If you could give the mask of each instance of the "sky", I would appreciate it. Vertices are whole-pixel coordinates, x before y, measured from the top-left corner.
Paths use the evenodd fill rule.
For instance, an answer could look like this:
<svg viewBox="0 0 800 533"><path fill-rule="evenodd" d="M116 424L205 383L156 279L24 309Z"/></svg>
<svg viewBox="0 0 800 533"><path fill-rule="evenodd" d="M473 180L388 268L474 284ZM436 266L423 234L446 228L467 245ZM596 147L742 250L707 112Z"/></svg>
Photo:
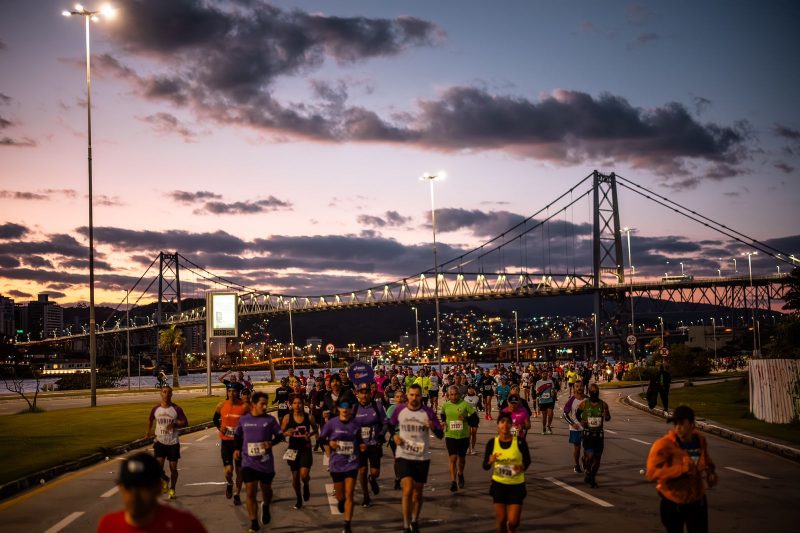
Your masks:
<svg viewBox="0 0 800 533"><path fill-rule="evenodd" d="M161 251L177 251L212 272L259 290L309 296L361 289L413 275L432 267L431 196L422 173L446 171L447 179L434 183L439 258L456 257L539 211L595 170L615 174L785 253L800 256L800 109L797 104L800 4L787 1L630 2L624 1L450 1L428 2L207 0L129 0L113 2L117 16L91 24L93 179L97 303L116 304ZM43 291L65 306L88 301L87 111L84 18L60 15L70 5L49 0L2 0L0 12L0 294L25 302ZM745 270L748 247L623 188L619 188L620 225L633 227L632 258L640 276L676 274L680 262L691 275L711 276ZM530 233L530 259L502 259L509 269L589 270L591 206L585 198L559 214L556 205L533 218L557 214L544 234ZM786 272L788 265L761 254L753 258L754 273ZM204 288L186 271L183 292ZM508 256L523 256L521 240ZM586 182L567 199L586 192Z"/></svg>

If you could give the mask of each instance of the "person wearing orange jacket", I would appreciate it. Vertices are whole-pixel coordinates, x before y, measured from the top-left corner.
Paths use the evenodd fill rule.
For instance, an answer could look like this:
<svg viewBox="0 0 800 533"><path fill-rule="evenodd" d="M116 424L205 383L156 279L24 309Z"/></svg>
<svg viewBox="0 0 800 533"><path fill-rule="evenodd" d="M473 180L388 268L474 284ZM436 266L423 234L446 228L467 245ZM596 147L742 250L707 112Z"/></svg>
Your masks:
<svg viewBox="0 0 800 533"><path fill-rule="evenodd" d="M647 459L646 479L656 482L656 488L661 498L660 511L660 518L668 533L682 533L685 527L689 533L706 533L708 529L708 508L706 496L706 486L710 488L715 486L718 480L714 464L708 453L706 438L695 427L695 413L690 407L681 404L667 420L673 424L673 429L653 444Z"/></svg>

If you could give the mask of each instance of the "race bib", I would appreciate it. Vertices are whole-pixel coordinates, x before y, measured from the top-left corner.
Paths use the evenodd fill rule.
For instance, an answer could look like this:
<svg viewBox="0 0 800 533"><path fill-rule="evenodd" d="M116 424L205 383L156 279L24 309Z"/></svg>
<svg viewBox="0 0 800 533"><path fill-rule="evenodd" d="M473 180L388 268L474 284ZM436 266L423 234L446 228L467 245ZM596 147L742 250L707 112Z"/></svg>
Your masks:
<svg viewBox="0 0 800 533"><path fill-rule="evenodd" d="M448 422L450 431L456 432L458 431L462 431L464 426L463 421L459 420L454 420L456 421L452 421Z"/></svg>
<svg viewBox="0 0 800 533"><path fill-rule="evenodd" d="M541 393L539 397L540 400L544 400L546 401L551 399L551 395L550 391L545 391Z"/></svg>
<svg viewBox="0 0 800 533"><path fill-rule="evenodd" d="M602 423L602 417L588 417L588 427L591 428L597 428L601 427Z"/></svg>
<svg viewBox="0 0 800 533"><path fill-rule="evenodd" d="M372 431L372 427L366 426L361 428L361 436L363 440L370 440Z"/></svg>
<svg viewBox="0 0 800 533"><path fill-rule="evenodd" d="M234 435L235 428L228 426L227 425L224 429L224 435L227 437L233 437Z"/></svg>
<svg viewBox="0 0 800 533"><path fill-rule="evenodd" d="M424 451L425 447L424 443L411 441L406 440L404 443L404 447L406 452L412 455L418 456L422 456Z"/></svg>
<svg viewBox="0 0 800 533"><path fill-rule="evenodd" d="M248 443L247 452L248 456L253 457L260 457L266 455L267 451L266 442L256 442L254 443Z"/></svg>
<svg viewBox="0 0 800 533"><path fill-rule="evenodd" d="M517 426L512 426L511 431L510 431L512 436L516 437L517 436L519 432L519 428L515 427Z"/></svg>
<svg viewBox="0 0 800 533"><path fill-rule="evenodd" d="M512 465L508 465L504 464L505 465L495 465L494 471L497 475L501 477L508 478L515 476L514 470Z"/></svg>
<svg viewBox="0 0 800 533"><path fill-rule="evenodd" d="M329 466L329 457L326 453L323 457L323 466Z"/></svg>
<svg viewBox="0 0 800 533"><path fill-rule="evenodd" d="M396 399L393 397L392 396L389 400L390 405L392 405L396 404Z"/></svg>
<svg viewBox="0 0 800 533"><path fill-rule="evenodd" d="M287 410L288 408L288 404L286 403L280 403L278 407L279 407L279 410Z"/></svg>
<svg viewBox="0 0 800 533"><path fill-rule="evenodd" d="M298 452L298 450L294 449L287 449L283 455L283 459L287 461L292 461L296 460Z"/></svg>
<svg viewBox="0 0 800 533"><path fill-rule="evenodd" d="M338 441L336 446L335 453L342 455L352 455L354 452L354 443L350 441Z"/></svg>

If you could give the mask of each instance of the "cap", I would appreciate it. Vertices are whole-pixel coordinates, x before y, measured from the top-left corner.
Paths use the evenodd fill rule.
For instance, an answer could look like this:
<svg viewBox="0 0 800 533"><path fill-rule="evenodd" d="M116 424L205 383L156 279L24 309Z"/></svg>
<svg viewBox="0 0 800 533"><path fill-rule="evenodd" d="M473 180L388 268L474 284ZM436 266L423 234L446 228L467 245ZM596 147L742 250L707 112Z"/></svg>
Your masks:
<svg viewBox="0 0 800 533"><path fill-rule="evenodd" d="M145 452L140 452L126 459L121 465L118 479L118 483L126 487L145 487L159 485L162 470L157 460L151 455Z"/></svg>
<svg viewBox="0 0 800 533"><path fill-rule="evenodd" d="M249 395L253 392L251 389L247 388L243 388L241 391L241 394L248 395Z"/></svg>
<svg viewBox="0 0 800 533"><path fill-rule="evenodd" d="M227 384L227 388L240 391L244 389L244 385L241 383L235 381L231 381Z"/></svg>
<svg viewBox="0 0 800 533"><path fill-rule="evenodd" d="M695 414L692 408L685 405L681 405L674 409L671 415L667 419L667 423L678 423L684 420L688 420L689 422L694 423L695 419Z"/></svg>
<svg viewBox="0 0 800 533"><path fill-rule="evenodd" d="M520 397L518 395L514 394L510 395L509 394L508 401L510 403L517 403L520 401Z"/></svg>
<svg viewBox="0 0 800 533"><path fill-rule="evenodd" d="M358 391L365 390L369 391L370 389L370 387L368 383L361 383L357 388Z"/></svg>
<svg viewBox="0 0 800 533"><path fill-rule="evenodd" d="M512 423L513 420L511 414L507 412L501 411L498 415L496 420L498 424L500 421L505 419Z"/></svg>
<svg viewBox="0 0 800 533"><path fill-rule="evenodd" d="M338 407L341 409L349 409L351 406L350 402L346 401L341 401L340 403L339 401Z"/></svg>

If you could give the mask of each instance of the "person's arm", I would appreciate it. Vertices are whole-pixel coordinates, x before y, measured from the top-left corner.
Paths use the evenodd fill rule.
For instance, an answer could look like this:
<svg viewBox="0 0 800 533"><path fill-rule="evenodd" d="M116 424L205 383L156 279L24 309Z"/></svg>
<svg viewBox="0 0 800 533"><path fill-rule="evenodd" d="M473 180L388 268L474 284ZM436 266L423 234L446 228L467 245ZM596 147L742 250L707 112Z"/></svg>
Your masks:
<svg viewBox="0 0 800 533"><path fill-rule="evenodd" d="M157 407L157 406L152 409L148 418L148 421L146 431L145 438L148 438L154 435L153 430L153 426L155 418L154 414Z"/></svg>
<svg viewBox="0 0 800 533"><path fill-rule="evenodd" d="M484 470L489 470L492 466L496 458L493 454L494 444L494 438L487 441L485 448L484 456L482 466Z"/></svg>
<svg viewBox="0 0 800 533"><path fill-rule="evenodd" d="M316 419L313 415L309 415L309 419L310 431L308 435L310 441L310 437L318 434L319 430Z"/></svg>
<svg viewBox="0 0 800 533"><path fill-rule="evenodd" d="M603 401L604 411L604 418L605 422L609 422L611 419L610 411L607 402Z"/></svg>
<svg viewBox="0 0 800 533"><path fill-rule="evenodd" d="M222 402L220 402L216 407L214 412L213 419L213 423L216 428L219 429L221 428L221 410Z"/></svg>
<svg viewBox="0 0 800 533"><path fill-rule="evenodd" d="M293 414L289 413L282 418L280 425L283 432L286 432L287 430L288 425L289 421L289 417Z"/></svg>
<svg viewBox="0 0 800 533"><path fill-rule="evenodd" d="M520 437L517 437L518 445L523 457L523 469L526 470L528 469L532 461L531 462L530 450L526 440Z"/></svg>
<svg viewBox="0 0 800 533"><path fill-rule="evenodd" d="M653 444L647 458L646 467L646 480L660 482L680 477L689 472L691 460L687 455L681 463L673 464L671 455L668 449L669 444L666 438L661 438Z"/></svg>
<svg viewBox="0 0 800 533"><path fill-rule="evenodd" d="M177 416L176 418L175 427L179 428L188 427L188 420L183 410L179 406L175 405L176 412Z"/></svg>

